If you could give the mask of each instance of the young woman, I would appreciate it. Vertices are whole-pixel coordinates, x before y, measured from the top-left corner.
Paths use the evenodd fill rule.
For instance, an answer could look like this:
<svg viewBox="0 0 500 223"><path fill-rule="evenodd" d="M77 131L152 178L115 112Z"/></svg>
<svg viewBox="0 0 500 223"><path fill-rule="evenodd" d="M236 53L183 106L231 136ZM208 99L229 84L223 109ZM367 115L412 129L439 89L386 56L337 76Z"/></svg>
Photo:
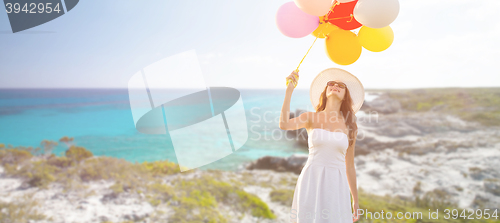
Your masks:
<svg viewBox="0 0 500 223"><path fill-rule="evenodd" d="M343 223L354 222L358 220L357 209L359 209L354 160L354 151L357 133L357 127L355 114L360 108L364 100L364 89L361 83L355 76L344 70L335 68L331 68L323 71L312 81L310 92L310 97L316 112L306 112L290 120L290 101L294 86L293 82L297 83L296 72L292 72L287 78L292 80L287 87L284 103L282 107L279 127L284 130L291 130L306 128L308 135L309 157L298 178L294 193L290 217L290 222L307 223L314 222ZM352 212L350 194L352 194Z"/></svg>

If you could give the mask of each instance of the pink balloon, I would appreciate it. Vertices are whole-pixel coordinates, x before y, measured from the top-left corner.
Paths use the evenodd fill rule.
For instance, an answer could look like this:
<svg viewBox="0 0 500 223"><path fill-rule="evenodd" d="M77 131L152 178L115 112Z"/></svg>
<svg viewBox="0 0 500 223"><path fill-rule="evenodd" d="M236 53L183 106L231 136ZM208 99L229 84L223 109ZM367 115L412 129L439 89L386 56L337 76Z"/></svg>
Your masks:
<svg viewBox="0 0 500 223"><path fill-rule="evenodd" d="M276 24L281 33L289 37L295 38L299 38L304 37L312 33L319 25L319 17L306 13L299 9L293 1L291 1L282 5L278 10L276 14Z"/></svg>

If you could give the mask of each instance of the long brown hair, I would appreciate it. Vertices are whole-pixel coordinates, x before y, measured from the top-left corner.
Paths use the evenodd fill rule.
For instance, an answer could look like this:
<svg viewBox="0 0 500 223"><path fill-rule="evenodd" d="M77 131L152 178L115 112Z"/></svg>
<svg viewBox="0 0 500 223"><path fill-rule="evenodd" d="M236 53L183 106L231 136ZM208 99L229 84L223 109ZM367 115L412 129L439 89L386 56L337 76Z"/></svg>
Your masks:
<svg viewBox="0 0 500 223"><path fill-rule="evenodd" d="M346 127L348 128L349 134L348 133L349 146L353 145L354 139L358 129L356 121L356 117L352 108L352 99L350 95L350 93L347 87L345 89L345 94L340 107L340 113L346 121ZM320 96L319 102L315 109L317 111L315 112L323 111L326 107L327 99L326 92L328 85L327 85L323 91Z"/></svg>

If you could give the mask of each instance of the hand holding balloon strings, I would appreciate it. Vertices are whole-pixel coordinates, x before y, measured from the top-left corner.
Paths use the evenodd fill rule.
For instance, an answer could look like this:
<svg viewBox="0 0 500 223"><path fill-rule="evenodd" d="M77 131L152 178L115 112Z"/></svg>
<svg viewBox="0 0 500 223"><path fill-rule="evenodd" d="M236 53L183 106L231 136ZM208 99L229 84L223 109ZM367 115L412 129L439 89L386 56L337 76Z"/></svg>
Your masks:
<svg viewBox="0 0 500 223"><path fill-rule="evenodd" d="M294 85L295 86L291 89L295 88L298 82L298 77L299 79L298 73L298 69L297 69L293 71L290 75L286 77L287 81L287 91L290 87L289 83L292 82Z"/></svg>

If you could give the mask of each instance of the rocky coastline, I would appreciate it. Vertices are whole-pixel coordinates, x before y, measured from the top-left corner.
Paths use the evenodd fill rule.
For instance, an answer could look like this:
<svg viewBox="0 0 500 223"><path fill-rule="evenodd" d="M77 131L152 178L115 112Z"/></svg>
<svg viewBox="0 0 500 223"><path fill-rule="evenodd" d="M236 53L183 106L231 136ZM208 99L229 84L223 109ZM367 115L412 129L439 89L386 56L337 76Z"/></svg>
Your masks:
<svg viewBox="0 0 500 223"><path fill-rule="evenodd" d="M307 131L302 130L286 131L289 137L295 137L299 145L304 149L304 153L285 157L265 156L244 165L238 171L194 170L182 174L175 171L178 166L165 162L137 165L116 159L87 156L78 160L78 165L70 163L76 162L73 156L57 158L43 157L22 158L25 167L9 165L19 161L18 158L0 153L0 219L4 222L179 222L181 218L201 221L234 222L288 222L291 202L297 179L307 160ZM388 202L396 198L405 203L408 209L449 206L460 208L485 208L494 209L500 207L500 127L490 126L464 119L455 114L446 111L447 105L436 105L426 110L417 112L406 109L407 105L385 93L379 93L378 98L364 103L361 110L365 115L358 119L358 139L356 143L355 158L359 196L369 208L379 208L381 201ZM304 110L296 110L292 117L301 114ZM65 176L54 180L56 172ZM106 172L117 173L108 176ZM201 191L211 191L207 195ZM424 200L428 204L422 206Z"/></svg>
<svg viewBox="0 0 500 223"><path fill-rule="evenodd" d="M386 195L396 195L410 198L427 193L441 193L462 208L477 208L483 206L492 208L500 207L500 169L496 166L500 161L500 128L496 126L486 126L476 122L467 121L449 112L441 112L447 106L443 105L435 106L424 112L417 112L404 110L400 102L392 98L386 93L375 93L379 95L373 100L365 102L360 110L365 113L358 118L358 133L355 151L355 157L358 185L368 192L382 196ZM299 154L288 157L263 157L247 165L245 169L270 169L279 172L290 172L299 174L307 159L307 155ZM305 129L285 131L288 137L296 139L297 144L307 152L308 148L307 142L308 138ZM306 111L298 109L291 114L291 119Z"/></svg>

